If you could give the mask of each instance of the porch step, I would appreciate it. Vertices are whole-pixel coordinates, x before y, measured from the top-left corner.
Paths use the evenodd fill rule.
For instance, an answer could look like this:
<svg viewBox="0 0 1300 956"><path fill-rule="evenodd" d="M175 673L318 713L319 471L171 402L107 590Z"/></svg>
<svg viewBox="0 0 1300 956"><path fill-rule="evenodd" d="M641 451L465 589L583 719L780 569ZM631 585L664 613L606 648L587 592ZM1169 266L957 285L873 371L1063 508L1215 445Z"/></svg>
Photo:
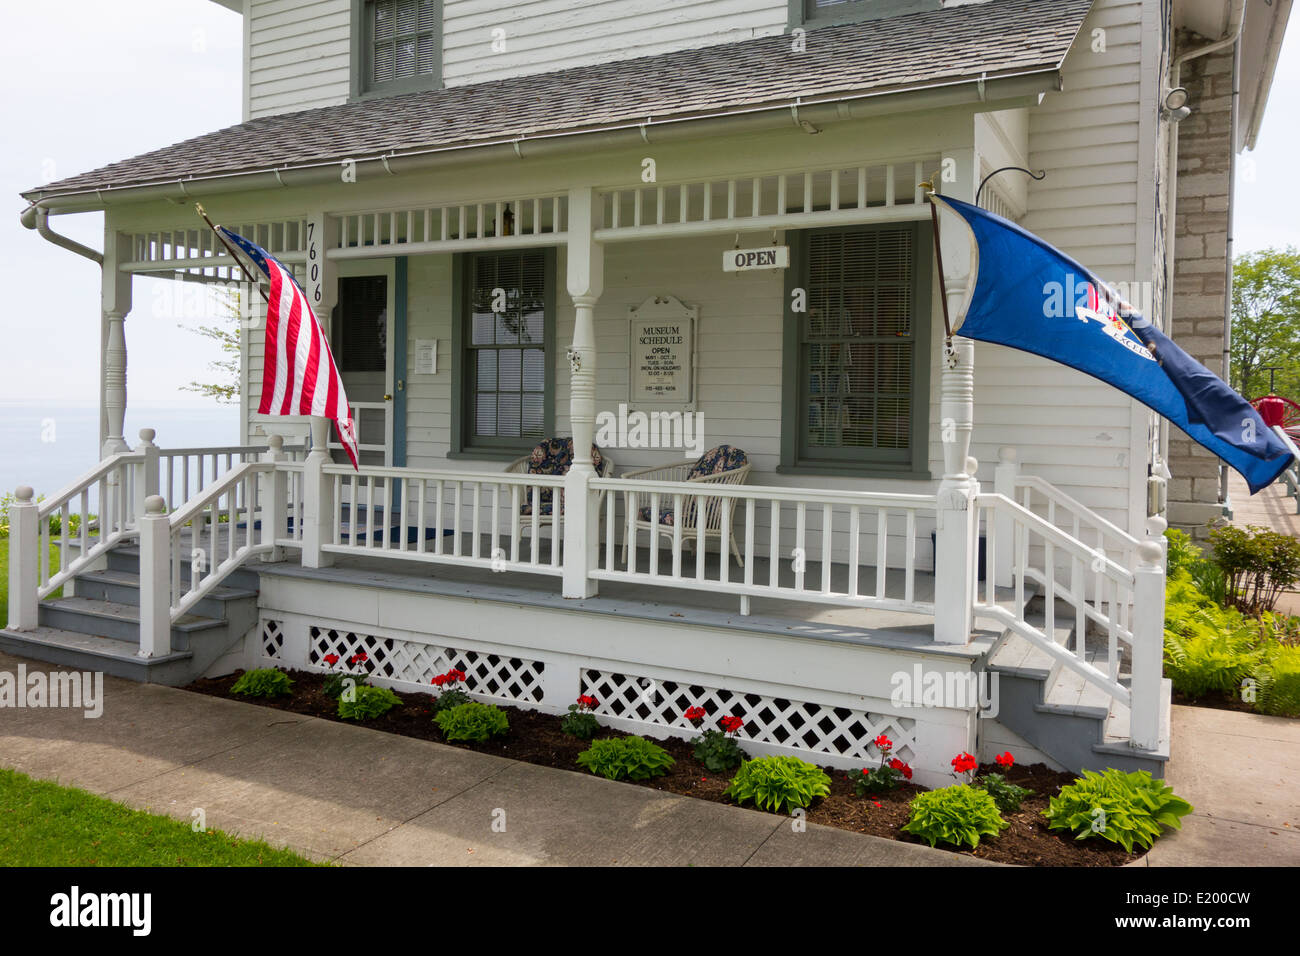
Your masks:
<svg viewBox="0 0 1300 956"><path fill-rule="evenodd" d="M74 577L72 596L42 601L38 609L38 627L28 631L0 631L0 649L17 655L79 669L99 671L138 681L182 686L203 674L257 623L258 573L240 568L172 625L170 654L148 659L140 657L140 601L137 546L117 548L106 556L107 568L83 572ZM182 565L182 581L189 582L188 566Z"/></svg>

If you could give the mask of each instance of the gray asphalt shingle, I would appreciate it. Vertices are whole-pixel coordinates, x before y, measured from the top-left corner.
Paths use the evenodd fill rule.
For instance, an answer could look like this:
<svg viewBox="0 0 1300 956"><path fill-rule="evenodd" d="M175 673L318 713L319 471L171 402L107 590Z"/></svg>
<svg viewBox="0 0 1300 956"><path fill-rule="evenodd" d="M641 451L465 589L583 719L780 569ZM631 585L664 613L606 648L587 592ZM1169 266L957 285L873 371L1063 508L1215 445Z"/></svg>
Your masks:
<svg viewBox="0 0 1300 956"><path fill-rule="evenodd" d="M805 52L792 52L788 34L528 76L368 100L255 119L24 192L26 198L261 170L424 148L497 141L523 136L562 132L650 118L658 120L794 100L907 88L987 75L992 77L1059 68L1093 0L991 0L982 4L807 31Z"/></svg>

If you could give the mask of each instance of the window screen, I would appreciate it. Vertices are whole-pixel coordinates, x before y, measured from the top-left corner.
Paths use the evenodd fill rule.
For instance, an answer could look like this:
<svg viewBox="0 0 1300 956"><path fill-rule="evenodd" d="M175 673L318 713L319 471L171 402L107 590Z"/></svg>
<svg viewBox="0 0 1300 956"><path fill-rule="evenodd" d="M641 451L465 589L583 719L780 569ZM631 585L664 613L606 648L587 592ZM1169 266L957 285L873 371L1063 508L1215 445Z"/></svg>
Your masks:
<svg viewBox="0 0 1300 956"><path fill-rule="evenodd" d="M432 74L437 70L440 39L436 0L373 0L369 7L371 47L369 87Z"/></svg>
<svg viewBox="0 0 1300 956"><path fill-rule="evenodd" d="M807 244L808 310L802 315L799 338L800 404L804 414L800 458L903 462L910 459L914 362L916 343L914 288L915 231L911 226L855 231L836 231L811 234Z"/></svg>
<svg viewBox="0 0 1300 956"><path fill-rule="evenodd" d="M331 344L340 372L382 372L386 370L387 295L387 278L383 276L341 277L339 281L339 298L335 313L336 319L332 324L332 340Z"/></svg>
<svg viewBox="0 0 1300 956"><path fill-rule="evenodd" d="M473 255L469 268L469 306L466 366L469 380L466 432L472 444L532 444L544 437L548 361L545 346L547 323L546 255L542 250Z"/></svg>

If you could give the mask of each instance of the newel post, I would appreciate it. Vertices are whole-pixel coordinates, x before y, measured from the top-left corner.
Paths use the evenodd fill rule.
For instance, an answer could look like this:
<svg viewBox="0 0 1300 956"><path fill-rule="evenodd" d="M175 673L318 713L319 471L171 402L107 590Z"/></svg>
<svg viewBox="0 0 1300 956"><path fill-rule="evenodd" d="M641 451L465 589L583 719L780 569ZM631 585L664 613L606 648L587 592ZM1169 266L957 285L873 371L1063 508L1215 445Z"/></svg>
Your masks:
<svg viewBox="0 0 1300 956"><path fill-rule="evenodd" d="M131 514L136 520L145 513L144 502L149 497L159 494L159 447L153 442L157 432L151 428L143 428L138 431L140 442L135 451L142 456L135 466L134 495Z"/></svg>
<svg viewBox="0 0 1300 956"><path fill-rule="evenodd" d="M569 234L567 268L567 290L575 306L574 336L568 354L570 369L570 420L574 444L574 458L564 483L562 595L566 598L586 598L597 594L597 583L591 576L599 555L599 497L589 484L596 476L589 452L594 440L597 353L594 329L594 309L603 290L604 248L592 235L599 224L599 206L593 189L586 186L569 191Z"/></svg>
<svg viewBox="0 0 1300 956"><path fill-rule="evenodd" d="M259 493L261 504L261 544L270 548L261 555L264 562L277 562L283 560L283 549L275 544L277 540L287 536L287 505L288 475L282 470L275 466L272 471L259 475ZM262 461L276 466L287 459L288 455L283 449L283 437L274 433L268 440L268 450L262 454Z"/></svg>
<svg viewBox="0 0 1300 956"><path fill-rule="evenodd" d="M8 592L8 628L14 630L31 630L38 626L39 584L38 542L39 508L34 499L33 489L29 486L20 486L15 491L15 500L9 511L10 526Z"/></svg>
<svg viewBox="0 0 1300 956"><path fill-rule="evenodd" d="M324 468L332 462L327 451L330 422L327 418L313 416L311 420L311 450L304 463L303 490L302 566L312 568L326 567L333 564L333 555L323 550L324 546L333 543L335 512L332 477L324 472ZM355 513L350 518L355 521Z"/></svg>
<svg viewBox="0 0 1300 956"><path fill-rule="evenodd" d="M1165 605L1165 574L1163 564L1164 556L1160 544L1153 540L1144 540L1137 545L1138 564L1135 570L1130 721L1130 735L1133 746L1146 750L1154 750L1160 742L1161 691Z"/></svg>
<svg viewBox="0 0 1300 956"><path fill-rule="evenodd" d="M1011 514L998 508L992 533L995 539L996 567L992 569L997 587L1010 587L1014 585L1015 543L1013 539L1014 523ZM1017 449L1008 445L999 449L999 462L995 468L994 493L1016 501L1016 484L1020 471Z"/></svg>
<svg viewBox="0 0 1300 956"><path fill-rule="evenodd" d="M170 635L170 563L170 521L166 513L164 499L157 494L146 498L138 523L140 555L139 559L140 615L140 645L139 656L148 658L164 656L171 652Z"/></svg>

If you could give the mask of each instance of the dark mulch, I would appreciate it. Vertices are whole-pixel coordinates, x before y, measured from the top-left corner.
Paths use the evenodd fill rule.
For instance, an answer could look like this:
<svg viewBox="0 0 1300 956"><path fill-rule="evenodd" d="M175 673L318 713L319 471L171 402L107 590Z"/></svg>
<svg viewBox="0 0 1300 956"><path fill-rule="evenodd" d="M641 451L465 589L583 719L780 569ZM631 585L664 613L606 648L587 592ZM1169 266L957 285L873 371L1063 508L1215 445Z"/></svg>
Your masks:
<svg viewBox="0 0 1300 956"><path fill-rule="evenodd" d="M1017 813L1003 816L1011 826L994 839L984 839L976 850L957 850L940 845L941 849L998 862L1030 866L1120 866L1140 857L1100 839L1076 841L1073 837L1048 830L1041 813L1059 788L1073 781L1076 776L1037 765L1015 766L1005 775L1009 781L1034 790ZM505 706L511 728L508 735L479 744L447 743L433 720L432 697L418 694L399 694L405 705L363 725L371 728L578 773L576 757L589 745L560 731L561 717ZM910 800L922 789L909 784L889 793L863 797L855 794L850 772L822 767L832 780L830 795L813 803L806 818L814 823L911 843L923 842L899 830L908 818ZM337 702L322 692L323 675L290 669L295 691L291 697L274 699L246 698L229 693L240 672L217 679L201 679L185 688L195 692L248 702L338 722ZM671 738L657 741L677 762L668 774L649 781L630 784L723 803L731 774L712 775L694 757L690 742ZM598 737L620 737L621 732L605 728ZM997 772L994 766L981 766L981 772Z"/></svg>
<svg viewBox="0 0 1300 956"><path fill-rule="evenodd" d="M1214 709L1223 709L1248 713L1259 713L1253 704L1244 701L1234 694L1211 693L1198 697L1192 697L1175 690L1172 695L1172 703L1182 705Z"/></svg>

